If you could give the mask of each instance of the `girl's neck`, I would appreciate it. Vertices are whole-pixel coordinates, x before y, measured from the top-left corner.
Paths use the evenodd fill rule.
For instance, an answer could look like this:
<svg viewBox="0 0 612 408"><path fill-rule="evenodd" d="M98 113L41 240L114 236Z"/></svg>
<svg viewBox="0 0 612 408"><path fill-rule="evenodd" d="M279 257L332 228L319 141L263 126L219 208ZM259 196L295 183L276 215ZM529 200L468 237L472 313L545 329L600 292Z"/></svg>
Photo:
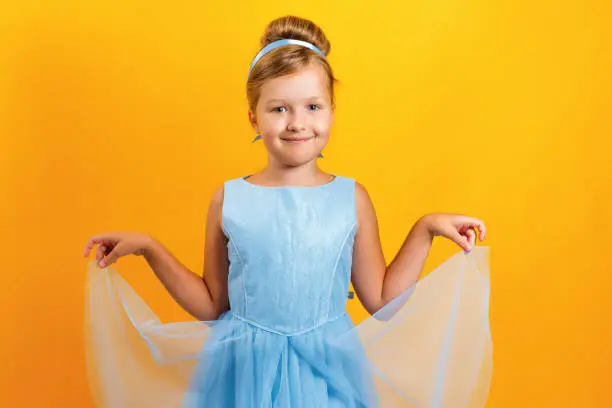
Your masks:
<svg viewBox="0 0 612 408"><path fill-rule="evenodd" d="M330 181L331 175L323 172L315 162L313 165L307 165L296 167L291 167L279 168L275 166L268 165L260 172L250 177L252 181L262 185L289 186L311 186L324 184Z"/></svg>

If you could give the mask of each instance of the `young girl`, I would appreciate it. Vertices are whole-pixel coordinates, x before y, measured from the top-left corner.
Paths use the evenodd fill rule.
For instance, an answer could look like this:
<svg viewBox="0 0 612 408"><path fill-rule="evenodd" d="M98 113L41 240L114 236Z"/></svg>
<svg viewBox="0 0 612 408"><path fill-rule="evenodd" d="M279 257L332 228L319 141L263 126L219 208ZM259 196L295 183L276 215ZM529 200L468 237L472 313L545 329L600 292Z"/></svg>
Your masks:
<svg viewBox="0 0 612 408"><path fill-rule="evenodd" d="M308 20L284 16L269 23L248 74L247 89L250 123L268 151L268 164L260 173L226 182L212 197L207 217L204 276L189 271L159 241L139 233L113 232L93 236L86 245L85 256L97 245L96 260L89 265L87 329L90 373L96 401L103 407L396 407L460 407L485 405L490 367L490 344L488 320L488 284L486 250L474 244L485 237L484 222L464 215L428 214L418 219L393 262L387 267L381 248L375 211L365 188L354 180L323 172L316 163L328 141L334 117L334 75L326 58L331 46L320 28ZM164 325L110 265L128 254L141 255L177 303L198 320ZM451 239L463 250L416 285L435 235ZM371 318L356 327L345 311L350 281Z"/></svg>

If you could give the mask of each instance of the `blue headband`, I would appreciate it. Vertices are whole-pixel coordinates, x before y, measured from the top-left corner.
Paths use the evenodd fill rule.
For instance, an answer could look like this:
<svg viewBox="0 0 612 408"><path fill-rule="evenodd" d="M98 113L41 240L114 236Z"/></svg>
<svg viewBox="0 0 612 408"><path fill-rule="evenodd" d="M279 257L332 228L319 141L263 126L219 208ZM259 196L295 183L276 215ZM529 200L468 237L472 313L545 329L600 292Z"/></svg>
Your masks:
<svg viewBox="0 0 612 408"><path fill-rule="evenodd" d="M325 58L325 54L315 46L312 44L304 41L293 39L282 39L273 42L265 46L256 56L251 64L249 71L248 77L250 77L251 72L256 63L266 54L273 50L282 46L289 45L299 45L310 49L318 53Z"/></svg>

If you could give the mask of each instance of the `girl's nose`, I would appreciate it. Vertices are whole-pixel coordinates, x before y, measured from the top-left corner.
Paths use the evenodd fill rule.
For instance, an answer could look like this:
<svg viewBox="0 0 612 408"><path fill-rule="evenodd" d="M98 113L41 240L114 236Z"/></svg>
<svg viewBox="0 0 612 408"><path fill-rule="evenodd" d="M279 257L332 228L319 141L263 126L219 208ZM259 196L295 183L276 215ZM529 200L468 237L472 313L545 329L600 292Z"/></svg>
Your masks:
<svg viewBox="0 0 612 408"><path fill-rule="evenodd" d="M293 132L297 132L305 130L305 120L302 114L301 113L293 112L289 120L287 128L288 130Z"/></svg>

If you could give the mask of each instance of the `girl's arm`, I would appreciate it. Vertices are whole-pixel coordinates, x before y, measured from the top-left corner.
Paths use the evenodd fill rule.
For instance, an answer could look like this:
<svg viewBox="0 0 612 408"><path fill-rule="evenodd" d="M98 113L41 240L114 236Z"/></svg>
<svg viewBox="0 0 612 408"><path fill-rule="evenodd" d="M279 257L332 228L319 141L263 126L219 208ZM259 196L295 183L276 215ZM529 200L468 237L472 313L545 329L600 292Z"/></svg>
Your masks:
<svg viewBox="0 0 612 408"><path fill-rule="evenodd" d="M152 240L146 247L144 251L144 257L156 275L178 304L189 313L199 320L207 321L215 320L225 311L229 309L227 278L229 264L226 247L227 241L222 229L221 220L221 211L223 203L223 189L222 187L212 196L207 218L204 258L204 269L203 277L191 271L182 264L159 242Z"/></svg>
<svg viewBox="0 0 612 408"><path fill-rule="evenodd" d="M413 285L419 278L430 250L434 236L441 235L454 241L463 249L468 251L473 247L475 240L475 229L480 230L480 240L484 239L484 224L479 220L461 215L445 214L429 214L419 219L411 229L399 252L389 266L386 265L381 245L377 220L372 202L365 188L356 183L356 207L358 228L354 245L352 273L352 283L358 296L368 313L373 314Z"/></svg>

